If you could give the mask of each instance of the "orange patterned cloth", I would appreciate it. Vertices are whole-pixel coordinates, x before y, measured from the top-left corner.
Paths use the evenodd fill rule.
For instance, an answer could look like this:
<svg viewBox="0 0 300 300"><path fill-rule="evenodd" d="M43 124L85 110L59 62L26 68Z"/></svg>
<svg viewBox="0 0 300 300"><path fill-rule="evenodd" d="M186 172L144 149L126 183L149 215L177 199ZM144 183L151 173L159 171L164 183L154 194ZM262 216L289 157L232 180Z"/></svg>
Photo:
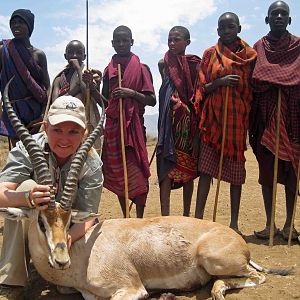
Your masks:
<svg viewBox="0 0 300 300"><path fill-rule="evenodd" d="M227 75L234 74L240 76L240 81L238 86L233 88L229 88L228 107L228 113L226 131L226 136L224 150L224 155L238 161L245 161L244 152L246 148L246 138L249 120L250 105L252 100L252 91L249 84L251 71L257 55L255 50L244 41L239 38L234 50L227 47L219 40L215 46L210 48L205 51L201 62L195 97L195 108L200 120L199 124L202 142L217 150L221 150L222 130L226 90L226 86L221 86L211 93L207 94L204 88L205 84Z"/></svg>

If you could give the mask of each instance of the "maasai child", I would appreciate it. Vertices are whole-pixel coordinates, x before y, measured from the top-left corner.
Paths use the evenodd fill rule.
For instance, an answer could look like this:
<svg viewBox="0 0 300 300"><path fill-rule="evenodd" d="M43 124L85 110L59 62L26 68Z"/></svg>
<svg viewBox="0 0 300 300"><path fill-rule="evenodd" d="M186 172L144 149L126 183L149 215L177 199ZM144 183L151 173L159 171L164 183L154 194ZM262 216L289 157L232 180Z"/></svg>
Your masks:
<svg viewBox="0 0 300 300"><path fill-rule="evenodd" d="M259 164L259 183L261 184L266 216L266 226L264 230L255 232L256 238L269 239L272 205L273 174L274 166L276 131L276 120L279 89L281 90L280 124L279 147L278 174L277 182L285 186L286 202L286 219L281 233L284 239L288 239L291 222L295 196L297 171L300 154L300 124L299 120L300 108L300 78L299 74L300 64L300 38L293 35L286 30L291 21L289 6L284 1L276 1L270 5L265 21L270 27L270 32L254 44L254 48L257 52L258 56L253 73L254 100L250 115L250 142ZM292 240L297 239L298 232L293 228ZM275 225L274 234L280 233Z"/></svg>
<svg viewBox="0 0 300 300"><path fill-rule="evenodd" d="M221 180L225 181L230 183L231 213L230 227L239 233L238 220L241 192L241 187L245 180L246 173L244 152L246 148L246 140L250 107L252 99L252 92L249 84L251 72L257 53L244 41L237 36L241 29L238 16L231 12L226 12L219 17L217 30L219 37L218 43L214 46L205 50L201 64L197 86L196 97L196 109L199 115L200 145L198 168L200 175L199 179L195 214L196 218L203 218L204 211L212 177L218 178L218 174L222 136L223 118L227 87L229 88L228 107L228 113Z"/></svg>
<svg viewBox="0 0 300 300"><path fill-rule="evenodd" d="M185 55L186 48L190 43L190 33L184 26L175 26L170 31L168 37L168 45L169 49L166 53L163 60L159 61L159 68L162 78L162 83L159 94L159 113L158 132L157 155L157 170L160 187L161 215L170 215L170 195L171 189L183 187L183 215L189 216L192 196L193 192L193 181L197 176L197 156L194 155L192 145L193 140L197 127L196 117L193 105L194 97L194 86L200 62L200 58L195 55Z"/></svg>
<svg viewBox="0 0 300 300"><path fill-rule="evenodd" d="M148 180L150 173L146 143L146 135L143 117L146 105L154 106L156 102L150 69L146 65L142 64L137 56L131 52L131 46L133 45L132 32L127 26L119 26L113 32L112 46L116 52L103 74L103 86L102 93L108 100L108 106L106 110L106 122L104 136L104 142L102 159L103 161L104 185L108 189L117 195L124 215L126 211L125 201L123 164L122 160L121 145L120 118L119 120L120 97L123 99L123 121L125 149L128 178L128 185L129 197L136 205L136 211L137 217L143 217L144 209L149 188ZM118 88L118 64L121 64L122 80L122 87Z"/></svg>
<svg viewBox="0 0 300 300"><path fill-rule="evenodd" d="M13 104L15 110L22 123L33 133L38 132L40 126L34 125L41 121L47 102L47 90L50 85L50 81L47 69L47 62L45 54L42 50L36 48L31 44L30 39L34 26L34 15L30 10L24 9L18 9L12 13L10 20L10 28L14 38L0 41L0 71L1 75L0 82L1 94L3 95L4 89L8 81L14 76L14 79L10 85L9 92L9 96ZM3 108L3 115L0 114L0 135L8 136L14 146L18 139L8 119L5 108Z"/></svg>
<svg viewBox="0 0 300 300"><path fill-rule="evenodd" d="M85 49L83 43L77 40L73 40L68 43L66 47L64 56L68 63L66 67L60 72L56 76L53 81L49 99L50 103L48 105L49 107L51 103L53 103L56 98L63 95L70 95L75 97L79 99L85 103L86 99L86 91L85 78L82 73L84 66L83 62L86 58ZM96 101L98 98L94 97L96 91L100 84L102 75L100 71L98 81L91 81L89 85L91 93L90 111L85 113L89 114L89 118L90 124L86 125L91 126L89 129L90 131L97 126L100 116ZM96 150L101 149L101 143L100 138L95 141L94 146ZM95 73L95 70L91 70L91 72Z"/></svg>

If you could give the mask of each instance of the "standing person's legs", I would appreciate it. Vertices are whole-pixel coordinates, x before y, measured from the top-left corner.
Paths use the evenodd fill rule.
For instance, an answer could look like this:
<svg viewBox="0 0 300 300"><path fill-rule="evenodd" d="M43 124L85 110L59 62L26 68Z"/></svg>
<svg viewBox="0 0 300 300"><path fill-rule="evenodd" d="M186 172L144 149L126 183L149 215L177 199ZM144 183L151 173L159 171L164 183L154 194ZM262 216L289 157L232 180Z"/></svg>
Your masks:
<svg viewBox="0 0 300 300"><path fill-rule="evenodd" d="M261 231L257 231L259 232L254 231L255 236L258 238L265 239L269 239L270 232L270 228L272 211L272 187L264 185L262 185L261 188L262 188L262 192L264 204L265 211L266 217L266 227ZM276 235L278 234L278 230L276 226L274 226L274 235Z"/></svg>
<svg viewBox="0 0 300 300"><path fill-rule="evenodd" d="M165 176L165 177L160 184L160 196L161 214L163 216L169 216L170 214L170 201L171 183L171 179L167 176Z"/></svg>
<svg viewBox="0 0 300 300"><path fill-rule="evenodd" d="M285 184L286 203L286 220L284 226L282 230L282 235L285 240L288 240L289 233L291 224L293 211L295 198L295 192L291 191L291 189L286 185ZM294 224L292 224L293 228L292 235L292 240L297 240L299 235L295 228L294 229Z"/></svg>
<svg viewBox="0 0 300 300"><path fill-rule="evenodd" d="M126 208L125 197L118 196L118 198L121 208L123 215L124 219L126 216Z"/></svg>
<svg viewBox="0 0 300 300"><path fill-rule="evenodd" d="M27 265L29 261L29 256L27 244L27 234L30 221L14 221L6 219L4 224L3 235L3 243L1 251L0 266L0 284L21 286L25 286L27 282L28 274L27 269ZM28 180L20 184L16 191L27 191L31 189L36 183L32 180Z"/></svg>
<svg viewBox="0 0 300 300"><path fill-rule="evenodd" d="M230 184L230 190L231 210L231 217L230 228L231 228L240 234L241 234L238 228L238 220L240 204L241 194L242 187L243 186L239 185Z"/></svg>
<svg viewBox="0 0 300 300"><path fill-rule="evenodd" d="M136 214L137 218L143 218L145 206L147 198L147 193L143 194L138 196L134 199L136 204Z"/></svg>
<svg viewBox="0 0 300 300"><path fill-rule="evenodd" d="M187 182L183 184L183 216L189 216L190 214L190 210L192 198L194 186L194 180Z"/></svg>
<svg viewBox="0 0 300 300"><path fill-rule="evenodd" d="M201 173L199 178L198 185L196 202L195 217L198 218L203 219L204 212L206 203L210 188L211 180L212 179L211 176L207 175L208 174Z"/></svg>

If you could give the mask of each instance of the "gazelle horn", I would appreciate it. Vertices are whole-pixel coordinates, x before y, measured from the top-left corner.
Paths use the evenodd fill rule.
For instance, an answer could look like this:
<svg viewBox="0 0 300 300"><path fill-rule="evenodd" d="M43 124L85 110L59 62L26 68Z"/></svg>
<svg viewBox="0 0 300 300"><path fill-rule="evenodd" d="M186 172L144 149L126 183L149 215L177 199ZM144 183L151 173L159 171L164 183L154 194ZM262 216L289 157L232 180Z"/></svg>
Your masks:
<svg viewBox="0 0 300 300"><path fill-rule="evenodd" d="M29 155L34 170L35 170L37 178L37 183L50 186L50 196L51 200L48 204L48 209L55 209L55 195L52 183L51 175L48 166L48 164L40 147L32 137L25 126L21 122L15 112L11 104L9 99L8 92L9 86L14 77L12 77L6 85L4 92L3 101L5 105L6 111L12 125L17 135L22 142Z"/></svg>
<svg viewBox="0 0 300 300"><path fill-rule="evenodd" d="M102 100L102 112L100 120L97 126L80 147L72 161L69 172L67 177L60 203L65 211L71 209L74 198L74 196L77 186L78 178L83 165L86 160L88 152L91 148L97 138L103 135L103 125L105 117L105 113L104 104Z"/></svg>

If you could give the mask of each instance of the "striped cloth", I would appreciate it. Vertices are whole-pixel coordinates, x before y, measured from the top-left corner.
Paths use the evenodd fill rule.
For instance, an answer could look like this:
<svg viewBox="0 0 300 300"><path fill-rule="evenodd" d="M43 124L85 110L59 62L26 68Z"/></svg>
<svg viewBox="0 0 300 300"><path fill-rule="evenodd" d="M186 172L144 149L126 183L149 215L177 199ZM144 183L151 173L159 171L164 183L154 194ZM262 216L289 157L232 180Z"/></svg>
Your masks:
<svg viewBox="0 0 300 300"><path fill-rule="evenodd" d="M264 152L260 150L261 145L265 147L275 154L276 124L278 93L278 88L281 88L282 101L280 115L280 120L279 159L291 163L296 175L300 154L300 119L299 121L300 109L299 105L300 99L300 78L299 74L300 64L300 38L292 35L288 31L279 38L272 35L272 31L267 35L258 41L254 46L258 53L258 58L253 73L253 78L254 100L250 116L250 139L253 150L257 157L260 167L260 178L267 177L267 171L264 167Z"/></svg>
<svg viewBox="0 0 300 300"><path fill-rule="evenodd" d="M169 51L165 54L164 61L164 67L166 75L162 83L159 96L160 111L159 120L159 139L157 149L157 163L158 175L160 183L164 179L167 174L172 181L172 188L178 188L197 177L197 157L193 157L192 142L197 129L197 122L193 104L194 98L194 87L199 66L201 59L195 55L175 55ZM171 153L175 154L174 161ZM172 143L168 143L169 139L171 139Z"/></svg>
<svg viewBox="0 0 300 300"><path fill-rule="evenodd" d="M109 97L108 106L106 110L106 122L104 134L103 154L102 155L104 180L104 187L113 192L120 197L125 197L124 186L124 177L120 137L119 100L111 98L111 93L118 85L118 76L117 65L121 63L122 77L122 87L130 88L136 91L143 92L154 93L151 74L147 66L142 64L137 56L132 53L127 57L121 57L115 54L110 63L104 72L103 80L109 82ZM132 200L139 198L145 202L146 197L138 197L142 195L147 195L149 189L148 182L150 175L150 171L147 151L146 146L146 139L143 120L144 106L137 101L131 98L125 98L123 101L124 138L128 179L128 186L129 198Z"/></svg>
<svg viewBox="0 0 300 300"><path fill-rule="evenodd" d="M245 161L244 151L246 150L246 139L250 106L252 99L252 91L250 87L249 80L252 66L256 58L256 51L245 42L239 38L234 51L224 45L220 39L218 43L205 51L202 59L196 91L195 107L200 119L199 126L201 133L201 141L218 151L220 150L222 138L223 111L226 97L226 87L222 86L209 94L205 93L204 85L224 76L231 74L240 75L240 80L239 85L233 88L229 88L228 107L228 113L226 129L226 136L224 150L224 156L228 156L234 160L241 161Z"/></svg>

